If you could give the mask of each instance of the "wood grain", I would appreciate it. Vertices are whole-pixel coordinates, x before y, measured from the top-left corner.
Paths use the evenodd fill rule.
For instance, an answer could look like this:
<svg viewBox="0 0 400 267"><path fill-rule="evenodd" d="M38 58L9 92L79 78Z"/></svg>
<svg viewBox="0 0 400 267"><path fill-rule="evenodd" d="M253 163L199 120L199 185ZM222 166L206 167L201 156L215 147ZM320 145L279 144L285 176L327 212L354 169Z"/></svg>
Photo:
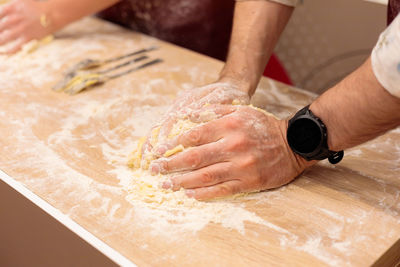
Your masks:
<svg viewBox="0 0 400 267"><path fill-rule="evenodd" d="M244 234L212 222L198 231L170 231L167 235L160 232L158 226L144 220L132 205L125 200L126 193L121 188L118 177L113 173L113 162L107 161L107 153L116 154L119 148L132 143L147 132L149 123L158 119L146 116L151 109L163 114L179 90L206 84L215 80L223 63L137 33L130 32L113 25L94 19L84 19L58 34L56 41L30 55L1 60L0 71L0 169L57 208L109 245L140 266L180 266L184 265L209 266L368 266L384 256L383 264L395 264L400 234L400 146L400 133L398 129L384 135L371 142L346 152L344 161L335 167L323 162L310 169L288 186L232 201L257 215L265 221L284 229L284 233L256 223L246 223ZM150 56L163 58L163 63L109 82L72 97L51 91L51 86L55 84L67 67L84 58L106 58L155 44L161 48ZM254 105L266 109L282 118L311 102L314 95L263 78L253 100ZM134 117L135 125L128 123L127 117ZM122 158L126 155L115 155Z"/></svg>

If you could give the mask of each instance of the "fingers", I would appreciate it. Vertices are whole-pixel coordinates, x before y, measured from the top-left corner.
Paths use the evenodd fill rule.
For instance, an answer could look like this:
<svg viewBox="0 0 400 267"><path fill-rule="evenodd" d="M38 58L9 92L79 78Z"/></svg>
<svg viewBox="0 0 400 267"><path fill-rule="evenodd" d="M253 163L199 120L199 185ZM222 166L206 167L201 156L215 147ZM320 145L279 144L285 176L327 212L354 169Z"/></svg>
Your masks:
<svg viewBox="0 0 400 267"><path fill-rule="evenodd" d="M208 95L222 85L222 83L213 83L193 90L195 90L195 99L197 100L202 98Z"/></svg>
<svg viewBox="0 0 400 267"><path fill-rule="evenodd" d="M203 187L195 189L192 189L186 190L186 194L188 197L192 197L198 200L207 200L215 198L227 197L238 193L242 192L241 186L242 184L240 180L232 180L225 182L215 185L207 187Z"/></svg>
<svg viewBox="0 0 400 267"><path fill-rule="evenodd" d="M19 16L13 15L9 15L11 16L7 16L1 19L0 20L0 33L1 33L21 21L21 17Z"/></svg>
<svg viewBox="0 0 400 267"><path fill-rule="evenodd" d="M201 123L204 122L208 122L235 112L238 108L239 107L229 105L213 104L214 105L210 105L200 108L202 109L196 110L194 111L189 114L188 113L188 118L193 122Z"/></svg>
<svg viewBox="0 0 400 267"><path fill-rule="evenodd" d="M167 159L163 158L153 161L150 166L150 171L155 174L160 173L165 174L173 172L184 171L189 171L194 170L214 164L222 162L227 160L228 154L225 154L222 152L224 147L222 142L214 142L212 143L192 148L188 150L171 157Z"/></svg>
<svg viewBox="0 0 400 267"><path fill-rule="evenodd" d="M203 145L210 143L215 142L222 138L222 133L216 127L219 121L214 121L207 124L202 125L194 128L182 134L171 141L163 144L158 145L154 150L155 155L161 157L165 154L165 152L181 144L185 147L191 147Z"/></svg>
<svg viewBox="0 0 400 267"><path fill-rule="evenodd" d="M231 164L226 162L216 164L188 173L179 176L173 177L168 181L164 182L163 187L165 189L171 188L174 190L179 190L180 188L191 189L210 186L218 184L231 180L230 174Z"/></svg>
<svg viewBox="0 0 400 267"><path fill-rule="evenodd" d="M224 118L220 118L211 121L205 124L197 126L186 132L165 143L161 143L154 148L155 155L159 157L163 156L166 151L171 149L181 144L185 147L192 147L214 142L217 141L223 137L225 132L222 126L223 124L222 119ZM212 118L208 117L207 119L212 119L216 116L224 116L233 113L236 109L236 107L220 105L213 107L207 107L197 112L192 114L190 118L196 121L204 121L211 111L213 115Z"/></svg>
<svg viewBox="0 0 400 267"><path fill-rule="evenodd" d="M7 16L7 15L15 10L15 5L13 0L12 2L1 5L0 6L0 21L3 17Z"/></svg>
<svg viewBox="0 0 400 267"><path fill-rule="evenodd" d="M145 142L143 144L141 148L141 161L145 160L146 158L147 160L148 155L151 153L152 147L150 143L149 138L147 138Z"/></svg>
<svg viewBox="0 0 400 267"><path fill-rule="evenodd" d="M185 101L182 102L182 104L179 109L185 108L189 111L195 110L205 106L203 105L209 102L202 100L210 95L214 95L215 91L222 88L226 88L228 85L224 83L213 83L215 84L210 84L199 88L195 88L189 91ZM212 103L222 103L217 101L215 102Z"/></svg>
<svg viewBox="0 0 400 267"><path fill-rule="evenodd" d="M249 95L245 92L237 89L237 88L225 85L218 88L218 89L202 98L198 103L200 106L204 106L206 104L232 104L233 101L236 100L238 105L239 104L248 104L250 99Z"/></svg>
<svg viewBox="0 0 400 267"><path fill-rule="evenodd" d="M1 52L0 53L1 54L13 54L17 52L22 49L22 46L27 42L25 38L21 38L17 39L11 48L10 47L7 51Z"/></svg>
<svg viewBox="0 0 400 267"><path fill-rule="evenodd" d="M152 128L147 136L146 135L147 138L145 142L142 147L142 159L146 155L150 153L152 153L153 147L153 146L157 145L160 141L165 143L164 139L165 140L174 124L176 120L174 118L168 117L161 125L157 125Z"/></svg>
<svg viewBox="0 0 400 267"><path fill-rule="evenodd" d="M151 129L148 135L147 135L143 144L141 147L141 160L152 160L151 154L152 155L151 151L152 151L154 145L158 142L160 127L162 127L157 125L152 128Z"/></svg>
<svg viewBox="0 0 400 267"><path fill-rule="evenodd" d="M17 39L20 35L22 32L21 27L17 27L10 30L7 30L0 32L0 46L13 41Z"/></svg>
<svg viewBox="0 0 400 267"><path fill-rule="evenodd" d="M177 120L175 116L170 116L161 124L160 133L160 137L163 139L167 139L167 138L169 135L173 126L176 122Z"/></svg>
<svg viewBox="0 0 400 267"><path fill-rule="evenodd" d="M175 102L172 108L173 111L181 111L181 110L189 107L189 106L205 96L215 90L215 84L212 84L198 88L194 88L187 90L179 92L178 93L178 97L179 101L175 101Z"/></svg>

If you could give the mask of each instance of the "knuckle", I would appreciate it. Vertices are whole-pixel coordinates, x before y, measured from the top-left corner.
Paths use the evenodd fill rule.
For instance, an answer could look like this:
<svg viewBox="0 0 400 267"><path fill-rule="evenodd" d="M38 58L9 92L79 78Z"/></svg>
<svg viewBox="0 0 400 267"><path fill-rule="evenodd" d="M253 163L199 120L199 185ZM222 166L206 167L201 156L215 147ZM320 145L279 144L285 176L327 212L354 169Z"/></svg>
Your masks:
<svg viewBox="0 0 400 267"><path fill-rule="evenodd" d="M180 189L182 186L182 181L178 178L172 178L171 180L172 186L172 190L176 191Z"/></svg>
<svg viewBox="0 0 400 267"><path fill-rule="evenodd" d="M238 134L234 136L234 137L230 143L229 150L233 151L242 150L242 149L247 147L248 143L248 140L246 135L244 134Z"/></svg>
<svg viewBox="0 0 400 267"><path fill-rule="evenodd" d="M214 177L210 172L206 171L202 173L200 177L200 181L204 184L209 184L213 182L214 181Z"/></svg>
<svg viewBox="0 0 400 267"><path fill-rule="evenodd" d="M225 121L225 125L224 126L228 129L236 129L241 127L242 123L242 121L237 117L233 116L231 117Z"/></svg>
<svg viewBox="0 0 400 267"><path fill-rule="evenodd" d="M239 193L243 191L239 185L233 185L232 184L231 189L230 193L232 194L236 194Z"/></svg>
<svg viewBox="0 0 400 267"><path fill-rule="evenodd" d="M192 144L198 144L201 140L201 135L202 137L200 130L201 129L193 129L188 133L187 137L188 141Z"/></svg>
<svg viewBox="0 0 400 267"><path fill-rule="evenodd" d="M229 186L225 185L220 185L217 192L217 195L222 196L226 196L232 194L232 190Z"/></svg>
<svg viewBox="0 0 400 267"><path fill-rule="evenodd" d="M242 133L240 134L238 134L236 138L236 142L238 146L246 146L248 143L248 136L246 134Z"/></svg>
<svg viewBox="0 0 400 267"><path fill-rule="evenodd" d="M166 160L162 160L158 161L159 168L161 173L165 173L169 171L170 171L170 167L168 161Z"/></svg>
<svg viewBox="0 0 400 267"><path fill-rule="evenodd" d="M162 162L162 167L164 171L171 171L171 167L169 161L170 160L166 160Z"/></svg>
<svg viewBox="0 0 400 267"><path fill-rule="evenodd" d="M196 151L191 151L193 152L189 153L186 159L186 163L190 166L194 168L199 167L201 163L201 157L200 153Z"/></svg>
<svg viewBox="0 0 400 267"><path fill-rule="evenodd" d="M246 168L254 167L256 164L257 160L255 156L250 154L250 155L247 156L242 159L240 163L240 167L243 169L248 169Z"/></svg>

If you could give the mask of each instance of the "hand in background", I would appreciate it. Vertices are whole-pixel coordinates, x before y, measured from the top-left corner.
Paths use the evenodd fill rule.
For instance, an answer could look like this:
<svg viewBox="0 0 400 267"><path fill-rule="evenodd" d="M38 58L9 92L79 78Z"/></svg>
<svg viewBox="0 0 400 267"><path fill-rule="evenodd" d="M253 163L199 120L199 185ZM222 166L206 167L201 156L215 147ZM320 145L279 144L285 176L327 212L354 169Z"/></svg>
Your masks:
<svg viewBox="0 0 400 267"><path fill-rule="evenodd" d="M49 27L47 27L49 22L43 9L43 3L31 0L14 0L1 5L0 6L0 46L6 45L8 49L2 53L10 54L19 51L23 45L33 39L40 39L51 33Z"/></svg>
<svg viewBox="0 0 400 267"><path fill-rule="evenodd" d="M151 142L151 136L155 129L157 129L158 135L157 137L159 141L166 140L174 124L180 119L185 118L192 113L207 105L218 104L232 104L233 100L239 104L248 104L250 100L249 94L238 89L240 87L232 83L214 83L203 87L186 90L180 93L172 106L160 123L153 127L149 134L145 143L142 148L142 158L146 158L150 153L154 153L157 155L161 155L166 151L153 151L153 144Z"/></svg>
<svg viewBox="0 0 400 267"><path fill-rule="evenodd" d="M175 139L162 145L170 148L180 144L189 149L168 158L159 158L151 163L150 168L152 172L172 175L169 181L164 182L163 187L175 190L185 188L188 196L201 200L227 196L238 193L262 190L279 187L290 182L302 172L305 168L314 163L306 161L293 153L286 141L287 121L279 120L273 117L248 106L215 105L202 109L214 112L222 116L218 119L205 123L186 132ZM177 172L182 172L185 174L174 174Z"/></svg>

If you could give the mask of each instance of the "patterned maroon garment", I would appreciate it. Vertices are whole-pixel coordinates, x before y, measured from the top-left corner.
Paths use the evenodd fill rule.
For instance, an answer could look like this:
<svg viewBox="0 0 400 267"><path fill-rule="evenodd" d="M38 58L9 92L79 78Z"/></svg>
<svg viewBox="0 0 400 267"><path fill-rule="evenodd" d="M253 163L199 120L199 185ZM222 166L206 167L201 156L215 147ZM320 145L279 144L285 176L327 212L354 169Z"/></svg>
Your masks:
<svg viewBox="0 0 400 267"><path fill-rule="evenodd" d="M400 0L389 0L388 10L388 14L387 19L388 25L393 21L400 11Z"/></svg>
<svg viewBox="0 0 400 267"><path fill-rule="evenodd" d="M216 58L224 60L227 52L230 36L234 5L234 0L123 0L110 8L100 13L101 17L129 28L156 37ZM389 25L400 11L400 0L389 0L387 21Z"/></svg>
<svg viewBox="0 0 400 267"><path fill-rule="evenodd" d="M99 16L106 19L129 28L155 37L222 60L225 59L229 43L233 14L234 4L234 0L123 0L110 8L100 13Z"/></svg>

